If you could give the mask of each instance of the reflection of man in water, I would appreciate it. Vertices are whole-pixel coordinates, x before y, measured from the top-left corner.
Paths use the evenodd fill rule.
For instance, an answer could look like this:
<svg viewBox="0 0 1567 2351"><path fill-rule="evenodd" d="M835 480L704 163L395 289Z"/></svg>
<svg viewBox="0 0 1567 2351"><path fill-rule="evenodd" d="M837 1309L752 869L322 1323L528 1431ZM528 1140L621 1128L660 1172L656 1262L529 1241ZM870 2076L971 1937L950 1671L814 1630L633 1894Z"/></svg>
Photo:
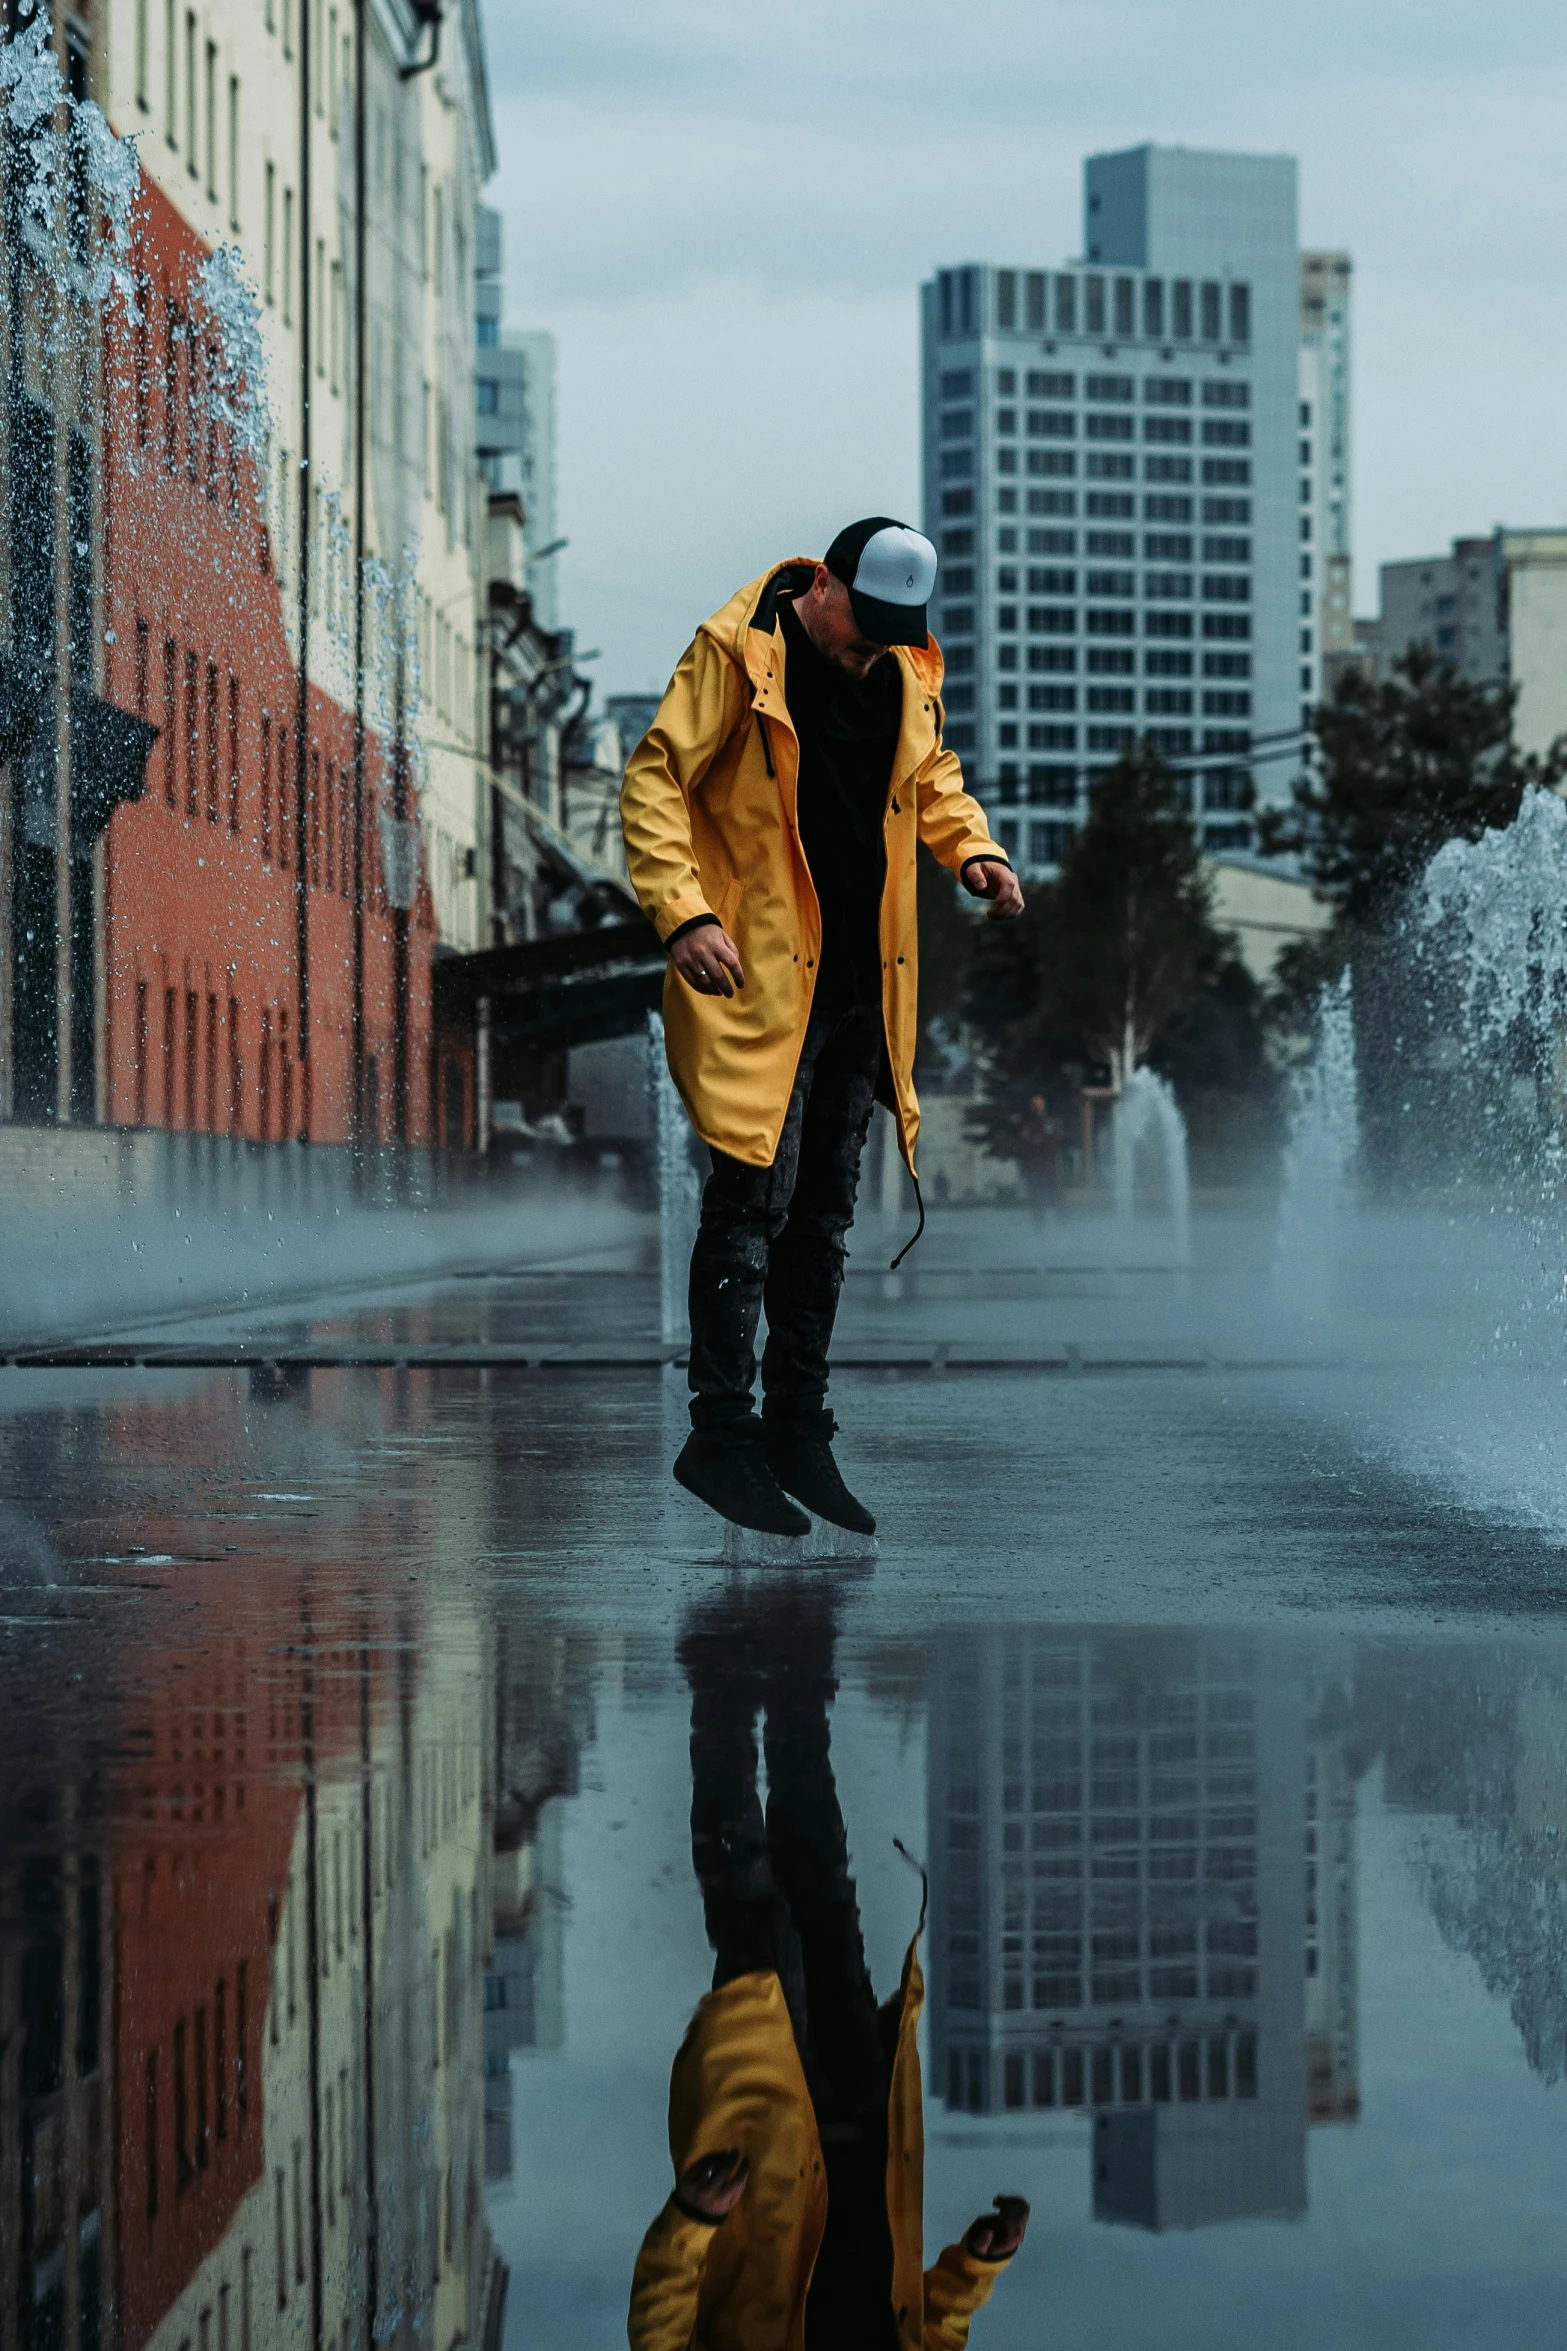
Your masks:
<svg viewBox="0 0 1567 2351"><path fill-rule="evenodd" d="M971 2320L1022 2241L1029 2207L1006 2196L923 2270L923 2126L916 2033L923 1992L914 1936L897 1993L878 2009L869 1974L830 1759L827 1706L834 1693L832 1599L826 1592L777 1591L703 1612L690 1626L681 1652L692 1686L693 1852L717 1967L673 2067L669 2124L677 2187L644 2239L633 2284L628 2336L642 2351L961 2351ZM766 1818L758 1801L755 1718L765 1708Z"/></svg>

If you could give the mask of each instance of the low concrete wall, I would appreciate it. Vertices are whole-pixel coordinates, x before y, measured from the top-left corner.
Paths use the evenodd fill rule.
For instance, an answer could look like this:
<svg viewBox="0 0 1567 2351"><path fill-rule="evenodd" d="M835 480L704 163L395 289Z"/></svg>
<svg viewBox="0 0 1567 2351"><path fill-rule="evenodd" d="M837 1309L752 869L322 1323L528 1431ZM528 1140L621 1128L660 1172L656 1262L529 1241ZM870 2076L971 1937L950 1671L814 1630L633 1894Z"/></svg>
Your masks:
<svg viewBox="0 0 1567 2351"><path fill-rule="evenodd" d="M261 1145L225 1138L149 1130L0 1127L0 1339L76 1337L189 1310L224 1307L478 1262L527 1262L626 1244L648 1221L612 1198L564 1190L496 1188L489 1170L469 1155L410 1149L357 1156L344 1146Z"/></svg>

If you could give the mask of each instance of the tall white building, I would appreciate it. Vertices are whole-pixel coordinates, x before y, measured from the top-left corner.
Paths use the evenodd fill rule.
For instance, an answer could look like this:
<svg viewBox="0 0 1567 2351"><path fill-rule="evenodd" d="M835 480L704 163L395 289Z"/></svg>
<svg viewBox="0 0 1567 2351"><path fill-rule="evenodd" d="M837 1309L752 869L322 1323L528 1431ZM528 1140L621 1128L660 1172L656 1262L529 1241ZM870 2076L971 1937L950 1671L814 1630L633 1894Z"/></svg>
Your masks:
<svg viewBox="0 0 1567 2351"><path fill-rule="evenodd" d="M1287 799L1302 718L1303 639L1316 633L1316 573L1300 524L1300 280L1294 160L1146 147L1086 160L1083 258L1051 270L980 263L940 270L922 290L924 518L942 557L935 626L947 663L947 741L960 753L1009 853L1029 869L1053 864L1097 774L1143 732L1190 778L1205 849L1243 852L1253 840L1247 802Z"/></svg>

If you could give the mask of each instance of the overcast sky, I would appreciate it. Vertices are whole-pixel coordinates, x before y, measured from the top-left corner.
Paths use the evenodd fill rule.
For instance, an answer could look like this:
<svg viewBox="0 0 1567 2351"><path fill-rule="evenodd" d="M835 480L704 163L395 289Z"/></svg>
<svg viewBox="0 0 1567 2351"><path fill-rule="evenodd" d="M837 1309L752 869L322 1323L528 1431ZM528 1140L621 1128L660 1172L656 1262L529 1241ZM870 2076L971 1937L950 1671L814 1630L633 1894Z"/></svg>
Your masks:
<svg viewBox="0 0 1567 2351"><path fill-rule="evenodd" d="M1079 251L1081 157L1145 140L1294 154L1300 162L1302 242L1349 249L1355 261L1355 533L1358 610L1374 609L1379 560L1438 549L1457 533L1567 520L1567 175L1561 132L1567 89L1567 13L1549 0L1319 0L1310 8L1267 0L777 0L767 8L686 0L484 0L501 167L487 194L506 217L508 324L547 327L558 337L560 609L606 691L662 684L697 621L773 558L821 549L839 523L872 510L918 516L917 286L938 264L977 257L1054 264Z"/></svg>

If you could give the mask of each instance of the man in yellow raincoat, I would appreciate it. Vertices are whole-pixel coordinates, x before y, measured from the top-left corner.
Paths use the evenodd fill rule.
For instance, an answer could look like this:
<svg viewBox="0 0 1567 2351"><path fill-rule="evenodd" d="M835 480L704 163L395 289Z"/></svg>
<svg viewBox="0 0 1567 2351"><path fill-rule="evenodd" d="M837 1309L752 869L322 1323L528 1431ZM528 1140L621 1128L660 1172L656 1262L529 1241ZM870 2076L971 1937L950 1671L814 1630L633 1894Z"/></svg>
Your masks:
<svg viewBox="0 0 1567 2351"><path fill-rule="evenodd" d="M833 1693L833 1595L818 1588L767 1592L701 1612L682 1643L692 1694L693 1852L715 1964L714 1988L700 2004L673 2067L669 2121L676 2188L644 2238L634 2274L628 2328L632 2351L963 2351L970 2324L1025 2236L1028 2204L1004 2195L926 2270L923 2251L923 2118L917 2032L923 1989L914 1935L896 1994L878 2009L866 1961L845 1830L831 1767L827 1708ZM768 1798L765 1819L758 1799L755 1716L764 1707Z"/></svg>
<svg viewBox="0 0 1567 2351"><path fill-rule="evenodd" d="M938 559L928 538L886 517L870 517L841 531L822 562L786 561L746 587L699 629L624 777L622 817L631 883L669 950L664 1023L671 1070L697 1132L713 1153L690 1278L692 1433L674 1469L678 1480L733 1522L777 1533L805 1532L808 1509L865 1534L876 1522L845 1486L832 1452L826 1364L865 1137L876 1097L896 1114L901 1153L912 1174L919 1115L912 1075L917 1029L916 846L921 840L1001 918L1022 912L1021 890L943 739L943 663L925 620ZM753 1412L754 1338L763 1302L768 1318L762 1423Z"/></svg>

